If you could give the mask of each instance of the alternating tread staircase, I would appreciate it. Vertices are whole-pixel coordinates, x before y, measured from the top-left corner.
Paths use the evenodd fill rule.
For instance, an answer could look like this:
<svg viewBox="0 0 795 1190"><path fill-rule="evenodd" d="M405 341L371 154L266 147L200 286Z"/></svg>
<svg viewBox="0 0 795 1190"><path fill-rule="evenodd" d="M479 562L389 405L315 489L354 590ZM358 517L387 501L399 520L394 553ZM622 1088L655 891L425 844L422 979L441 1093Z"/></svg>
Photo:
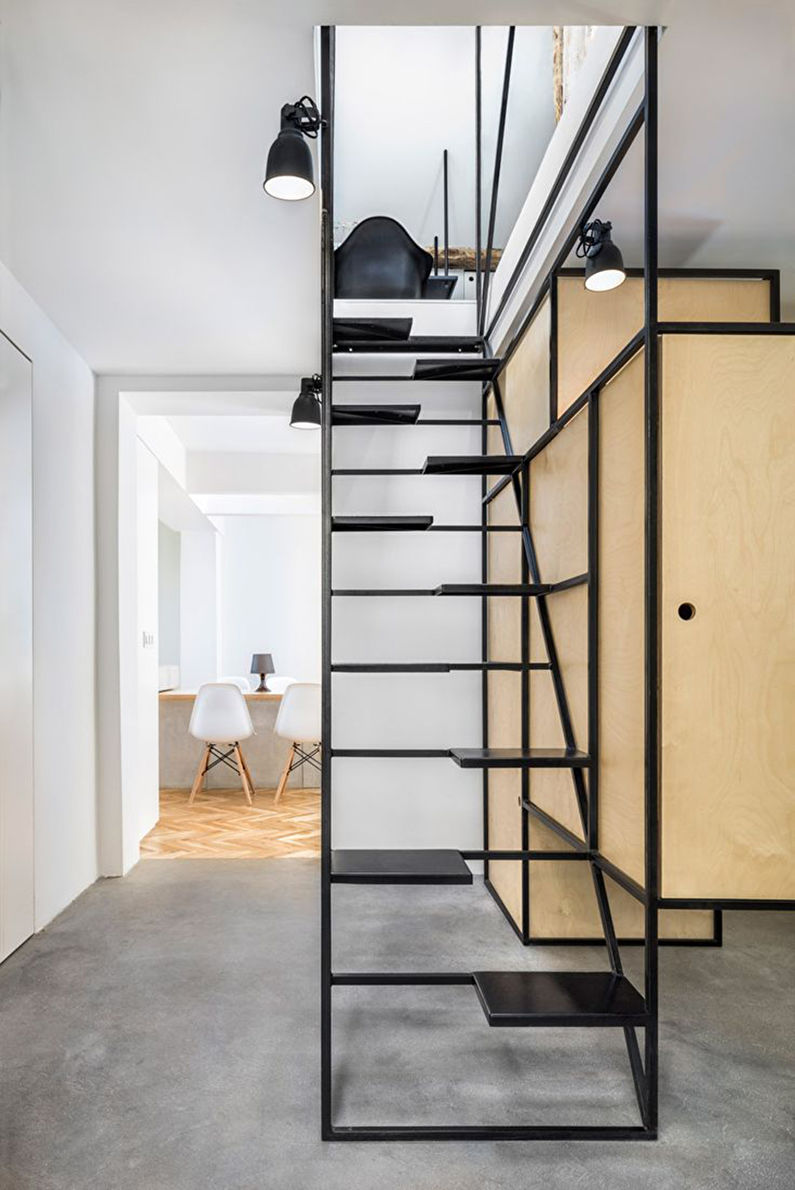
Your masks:
<svg viewBox="0 0 795 1190"><path fill-rule="evenodd" d="M542 632L549 658L545 661L372 663L332 662L331 672L348 674L445 673L494 670L551 670L566 740L564 747L408 749L328 749L332 757L447 758L463 769L571 769L584 837L588 838L582 773L590 766L590 756L574 745L546 600L558 590L589 581L587 573L553 585L540 581L530 527L522 519L521 474L524 457L511 452L509 434L499 399L497 419L421 419L421 404L372 403L332 405L332 426L499 425L505 449L503 454L429 456L421 469L334 468L331 475L461 475L514 477L523 548L530 582L445 583L424 589L332 589L332 596L394 597L411 596L531 597L539 601ZM463 976L349 973L331 978L341 983L472 983L490 1027L623 1027L634 1071L638 1046L632 1029L648 1022L644 998L622 973L601 872L593 879L612 970L605 972L477 971ZM384 380L481 381L498 393L497 381L501 360L487 356L483 340L476 337L412 336L409 319L334 319L334 352L338 355L353 353L406 354L438 353L448 358L418 358L412 375L335 375L334 382L379 382ZM331 850L331 883L471 885L473 875L461 852L449 849L383 850ZM452 530L507 531L505 526L436 526L431 516L333 516L332 531L361 532ZM576 841L587 853L587 843ZM575 857L589 862L587 854Z"/></svg>

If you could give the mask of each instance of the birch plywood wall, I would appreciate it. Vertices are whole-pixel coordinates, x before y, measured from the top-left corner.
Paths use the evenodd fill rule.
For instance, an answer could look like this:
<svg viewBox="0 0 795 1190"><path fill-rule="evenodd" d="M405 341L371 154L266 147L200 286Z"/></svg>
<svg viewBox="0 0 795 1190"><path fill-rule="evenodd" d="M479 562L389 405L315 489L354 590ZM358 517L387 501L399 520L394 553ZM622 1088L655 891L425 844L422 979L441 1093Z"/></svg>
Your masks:
<svg viewBox="0 0 795 1190"><path fill-rule="evenodd" d="M644 876L643 738L643 359L639 355L600 393L599 496L599 832L601 853L640 884ZM557 410L560 415L582 393L642 323L642 281L634 277L613 294L587 294L579 277L560 277L554 294L541 307L501 377L503 406L514 452L524 452L550 424L550 375L557 376ZM584 408L530 464L530 522L542 582L556 582L587 571L588 410ZM600 930L589 870L585 865L547 862L491 864L491 883L519 929L535 939L598 938ZM660 283L661 317L668 320L763 322L770 318L771 288L769 280L683 277L664 277ZM550 596L547 603L576 744L582 751L588 748L587 586ZM664 739L663 854L678 855L675 867L663 867L664 895L710 898L730 895L717 882L709 893L710 873L696 879L698 831L689 831L690 853L676 840L677 797L701 818L717 809L693 798L693 784L676 766L693 771L684 751L673 762ZM489 778L488 834L491 846L560 849L562 840L531 816L523 826L520 774L508 771ZM570 771L534 770L528 779L533 803L580 838L584 837ZM521 686L518 674L489 676L489 743L517 747L521 737ZM551 674L537 670L530 677L529 728L531 746L560 746L564 742ZM492 601L489 619L489 657L495 659L521 658L521 600ZM519 534L491 534L489 542L489 581L519 581L522 573ZM712 913L705 909L662 913L661 935L670 938L709 939L713 932ZM663 377L664 443L676 442L674 414L683 391L675 349ZM608 890L619 934L631 938L642 934L641 907L609 880ZM790 844L774 843L774 834L792 834L792 814L758 810L766 825L751 852L778 850L783 865ZM784 762L778 713L774 710L762 767L771 773L779 806ZM509 487L489 507L489 523L519 523L516 501ZM529 600L530 660L547 661L535 600ZM763 436L752 447L748 473L763 474L773 458L771 441ZM785 408L783 363L771 373L769 406ZM682 730L696 721L682 700L677 721L664 693L664 720ZM694 367L691 386L708 387L725 334L701 373ZM741 452L743 395L736 394L737 441L723 443L729 454ZM784 522L785 493L777 491L756 503L775 506L776 523ZM666 538L676 535L677 505L665 495ZM785 882L774 862L772 882L779 891L746 895L784 896ZM670 469L680 490L685 491L683 454ZM504 446L498 429L489 429L489 451L498 453ZM663 664L671 699L679 698L667 656ZM748 539L755 540L763 521L749 512ZM720 397L700 418L721 422ZM549 335L556 324L557 359L550 369ZM772 620L784 614L780 596L770 598ZM781 559L768 565L780 592ZM774 340L740 336L737 341L768 345ZM726 509L739 497L735 488L728 487ZM494 417L498 408L492 398L487 415ZM690 463L697 476L698 446ZM709 855L702 828L699 847ZM703 553L690 541L692 558ZM732 532L716 521L716 533ZM698 343L717 343L703 335ZM695 494L690 510L700 507Z"/></svg>
<svg viewBox="0 0 795 1190"><path fill-rule="evenodd" d="M662 502L662 887L663 897L795 899L795 523L795 336L674 336L663 339Z"/></svg>
<svg viewBox="0 0 795 1190"><path fill-rule="evenodd" d="M586 290L579 275L562 275L556 280L558 352L557 377L557 413L562 414L643 326L643 277L630 275L623 284L611 291L595 294ZM771 283L765 279L708 278L662 276L659 282L659 316L661 321L711 321L766 322L770 320L771 302Z"/></svg>

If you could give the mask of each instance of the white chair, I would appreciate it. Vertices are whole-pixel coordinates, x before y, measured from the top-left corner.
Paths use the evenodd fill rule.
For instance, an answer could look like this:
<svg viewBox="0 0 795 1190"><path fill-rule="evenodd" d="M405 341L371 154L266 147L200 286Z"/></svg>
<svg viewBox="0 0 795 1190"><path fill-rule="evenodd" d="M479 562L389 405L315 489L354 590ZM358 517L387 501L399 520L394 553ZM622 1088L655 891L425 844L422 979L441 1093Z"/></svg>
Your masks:
<svg viewBox="0 0 795 1190"><path fill-rule="evenodd" d="M250 693L252 688L248 678L236 676L223 676L216 679L217 683L235 684L244 693Z"/></svg>
<svg viewBox="0 0 795 1190"><path fill-rule="evenodd" d="M275 734L291 741L291 748L275 795L274 804L278 803L291 772L308 763L320 771L319 759L321 730L321 685L314 683L291 683L283 695L274 728Z"/></svg>
<svg viewBox="0 0 795 1190"><path fill-rule="evenodd" d="M238 771L248 804L252 805L253 782L240 747L240 741L250 738L254 731L249 711L240 686L228 681L204 684L200 687L195 698L188 729L191 735L205 743L205 749L191 791L188 805L193 804L196 794L202 786L207 772L221 762ZM234 757L234 765L229 757Z"/></svg>
<svg viewBox="0 0 795 1190"><path fill-rule="evenodd" d="M266 684L268 692L272 693L283 694L289 686L295 683L296 679L287 676L269 675L266 679Z"/></svg>

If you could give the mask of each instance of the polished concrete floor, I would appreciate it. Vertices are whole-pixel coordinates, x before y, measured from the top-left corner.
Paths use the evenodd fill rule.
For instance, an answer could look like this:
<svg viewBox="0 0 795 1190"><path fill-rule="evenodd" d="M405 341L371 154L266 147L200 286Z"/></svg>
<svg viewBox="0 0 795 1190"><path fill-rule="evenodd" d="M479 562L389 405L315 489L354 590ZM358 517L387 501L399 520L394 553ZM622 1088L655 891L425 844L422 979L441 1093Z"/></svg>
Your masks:
<svg viewBox="0 0 795 1190"><path fill-rule="evenodd" d="M726 915L724 949L666 949L661 952L661 1137L656 1143L322 1144L318 1137L318 867L313 860L146 861L124 880L102 881L0 967L0 1187L5 1190L484 1190L533 1186L622 1190L788 1190L792 1186L795 972L793 918L769 913ZM546 1120L636 1122L631 1082L620 1030L488 1030L473 991L466 988L341 989L335 993L336 1091L339 1123ZM533 965L583 970L604 965L599 949L523 951L481 886L470 889L339 887L334 892L339 928L336 969L468 969ZM637 973L638 952L626 949L627 970Z"/></svg>

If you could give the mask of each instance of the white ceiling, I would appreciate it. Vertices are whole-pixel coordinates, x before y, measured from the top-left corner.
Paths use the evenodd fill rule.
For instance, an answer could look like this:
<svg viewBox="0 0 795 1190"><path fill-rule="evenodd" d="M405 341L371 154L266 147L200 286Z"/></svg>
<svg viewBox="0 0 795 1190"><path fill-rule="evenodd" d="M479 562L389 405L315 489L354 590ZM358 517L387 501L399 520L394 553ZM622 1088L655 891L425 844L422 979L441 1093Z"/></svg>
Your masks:
<svg viewBox="0 0 795 1190"><path fill-rule="evenodd" d="M666 32L660 47L659 216L661 266L780 268L782 273L782 316L795 321L795 9L795 5L777 2L756 6L725 0L719 22L707 5L695 5L686 22L674 23ZM643 135L639 136L596 212L614 223L614 236L629 264L642 266L643 194Z"/></svg>
<svg viewBox="0 0 795 1190"><path fill-rule="evenodd" d="M666 65L671 72L665 117L680 151L678 171L664 176L662 184L674 188L681 234L701 254L707 242L730 263L770 264L790 252L795 204L790 172L793 142L793 7L783 0L753 6L738 0L604 0L488 0L407 0L374 6L370 0L305 0L291 6L265 0L2 0L2 102L0 106L0 256L96 372L302 375L318 368L318 202L291 205L268 201L261 191L261 167L284 101L315 90L312 27L318 23L456 23L612 23L656 21L670 24Z"/></svg>
<svg viewBox="0 0 795 1190"><path fill-rule="evenodd" d="M280 104L314 90L312 25L276 28L271 3L189 0L6 0L4 20L3 175L15 180L2 188L0 255L95 371L307 373L318 365L319 240L317 202L289 204L268 200L261 188L263 161L278 128Z"/></svg>

